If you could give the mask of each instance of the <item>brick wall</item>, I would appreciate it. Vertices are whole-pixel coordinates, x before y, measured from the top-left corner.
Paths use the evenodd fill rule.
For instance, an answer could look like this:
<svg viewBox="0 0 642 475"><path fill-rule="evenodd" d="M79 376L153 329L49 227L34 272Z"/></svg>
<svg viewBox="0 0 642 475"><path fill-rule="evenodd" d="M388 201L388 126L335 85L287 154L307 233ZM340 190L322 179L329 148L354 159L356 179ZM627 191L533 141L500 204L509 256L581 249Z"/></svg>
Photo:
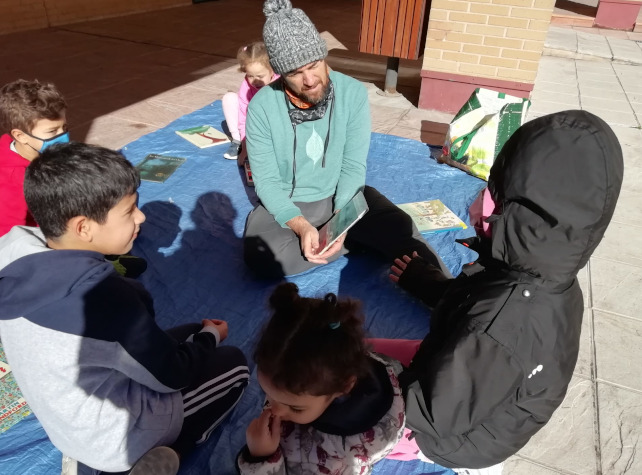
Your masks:
<svg viewBox="0 0 642 475"><path fill-rule="evenodd" d="M474 0L470 1L450 0L432 0L423 66L424 70L501 80L534 83L537 70L550 22L555 0Z"/></svg>
<svg viewBox="0 0 642 475"><path fill-rule="evenodd" d="M132 13L157 10L182 5L192 4L191 0L0 0L0 34L56 26L94 19L124 15Z"/></svg>

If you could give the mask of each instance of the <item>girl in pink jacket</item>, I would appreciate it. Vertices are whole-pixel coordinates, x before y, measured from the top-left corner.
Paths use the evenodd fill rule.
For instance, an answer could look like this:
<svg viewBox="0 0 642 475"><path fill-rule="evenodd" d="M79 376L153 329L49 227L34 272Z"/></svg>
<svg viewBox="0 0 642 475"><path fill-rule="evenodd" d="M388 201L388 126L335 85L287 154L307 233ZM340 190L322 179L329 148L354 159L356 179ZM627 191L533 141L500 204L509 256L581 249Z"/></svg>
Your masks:
<svg viewBox="0 0 642 475"><path fill-rule="evenodd" d="M245 77L237 93L229 92L224 95L222 101L223 110L226 122L233 139L229 148L224 155L225 159L236 160L240 155L239 166L243 165L246 157L246 153L242 144L245 138L245 126L247 110L249 102L259 89L280 77L273 72L265 46L263 42L255 42L241 48L237 55L240 71L245 73Z"/></svg>

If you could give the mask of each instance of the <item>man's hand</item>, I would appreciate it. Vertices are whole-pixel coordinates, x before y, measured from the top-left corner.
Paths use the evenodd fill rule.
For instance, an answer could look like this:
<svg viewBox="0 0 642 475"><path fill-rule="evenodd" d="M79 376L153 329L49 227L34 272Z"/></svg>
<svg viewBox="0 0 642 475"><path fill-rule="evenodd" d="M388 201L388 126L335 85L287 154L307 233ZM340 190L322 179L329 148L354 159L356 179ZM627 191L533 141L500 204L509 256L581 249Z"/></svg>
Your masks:
<svg viewBox="0 0 642 475"><path fill-rule="evenodd" d="M412 253L412 257L405 255L400 258L395 259L394 263L391 267L391 272L389 275L390 280L395 283L398 283L401 276L406 269L408 264L414 258L418 257L418 253L416 251Z"/></svg>
<svg viewBox="0 0 642 475"><path fill-rule="evenodd" d="M273 415L270 409L265 409L260 416L252 421L249 425L246 431L246 441L250 454L255 457L267 457L275 453L279 447L281 426L281 420L279 416Z"/></svg>
<svg viewBox="0 0 642 475"><path fill-rule="evenodd" d="M341 250L346 237L346 233L343 233L332 245L332 246L322 253L321 253L316 257L323 258L327 263L327 259L337 253Z"/></svg>
<svg viewBox="0 0 642 475"><path fill-rule="evenodd" d="M214 328L218 331L220 338L220 342L226 339L228 335L228 325L226 321L215 319L203 319L202 322L203 327L210 326Z"/></svg>
<svg viewBox="0 0 642 475"><path fill-rule="evenodd" d="M305 258L312 263L321 264L326 264L327 260L317 254L319 250L319 234L317 229L313 226L302 216L297 216L286 223L295 233L299 237L301 250Z"/></svg>

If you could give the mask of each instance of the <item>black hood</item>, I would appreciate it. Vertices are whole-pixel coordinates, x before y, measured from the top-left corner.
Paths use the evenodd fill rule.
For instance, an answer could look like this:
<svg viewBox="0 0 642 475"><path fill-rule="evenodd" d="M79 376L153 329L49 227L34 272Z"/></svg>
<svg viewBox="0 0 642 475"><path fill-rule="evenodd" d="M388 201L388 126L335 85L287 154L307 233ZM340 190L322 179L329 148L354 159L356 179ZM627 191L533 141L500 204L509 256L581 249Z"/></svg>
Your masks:
<svg viewBox="0 0 642 475"><path fill-rule="evenodd" d="M623 160L621 148L615 134L603 120L588 112L572 110L540 117L521 126L506 143L492 167L489 180L489 190L497 206L495 213L489 220L492 224L491 256L515 270L556 283L566 282L572 279L585 264L601 240L614 212L623 177Z"/></svg>

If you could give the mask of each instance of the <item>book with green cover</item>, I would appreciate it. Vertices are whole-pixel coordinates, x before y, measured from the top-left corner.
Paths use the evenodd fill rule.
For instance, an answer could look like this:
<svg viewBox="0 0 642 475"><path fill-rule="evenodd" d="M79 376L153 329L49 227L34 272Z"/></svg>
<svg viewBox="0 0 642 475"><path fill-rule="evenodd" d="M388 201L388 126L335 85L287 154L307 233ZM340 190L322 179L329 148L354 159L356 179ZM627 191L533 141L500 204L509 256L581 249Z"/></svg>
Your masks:
<svg viewBox="0 0 642 475"><path fill-rule="evenodd" d="M0 432L1 434L26 417L31 414L31 410L24 399L9 366L1 342L0 345Z"/></svg>
<svg viewBox="0 0 642 475"><path fill-rule="evenodd" d="M222 132L209 125L205 125L179 130L175 133L200 148L204 148L226 143L230 141L229 137Z"/></svg>
<svg viewBox="0 0 642 475"><path fill-rule="evenodd" d="M176 169L186 161L186 158L166 156L157 154L148 154L136 167L139 171L141 179L142 180L160 183L164 182L174 173Z"/></svg>
<svg viewBox="0 0 642 475"><path fill-rule="evenodd" d="M425 201L400 204L397 206L410 215L420 232L440 232L459 229L466 229L467 225L441 201L437 199Z"/></svg>

